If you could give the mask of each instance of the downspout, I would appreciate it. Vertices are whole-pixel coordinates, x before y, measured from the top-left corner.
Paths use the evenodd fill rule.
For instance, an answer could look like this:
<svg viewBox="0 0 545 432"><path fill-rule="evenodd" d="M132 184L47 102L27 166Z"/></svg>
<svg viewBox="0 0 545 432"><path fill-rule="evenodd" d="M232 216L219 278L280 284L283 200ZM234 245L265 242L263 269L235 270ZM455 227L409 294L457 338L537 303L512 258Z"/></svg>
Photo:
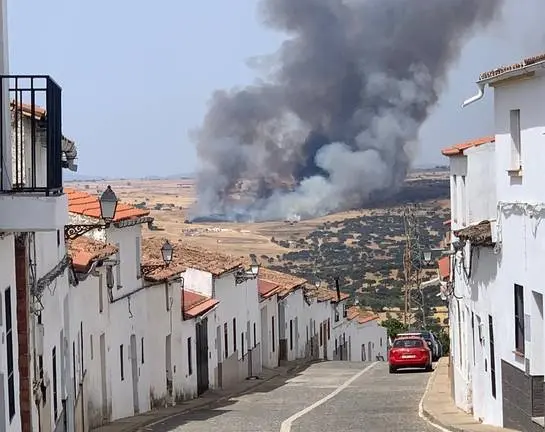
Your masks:
<svg viewBox="0 0 545 432"><path fill-rule="evenodd" d="M484 89L486 84L484 83L477 83L478 89L478 93L472 97L463 102L462 107L463 108L467 107L469 105L474 103L478 101L484 97Z"/></svg>

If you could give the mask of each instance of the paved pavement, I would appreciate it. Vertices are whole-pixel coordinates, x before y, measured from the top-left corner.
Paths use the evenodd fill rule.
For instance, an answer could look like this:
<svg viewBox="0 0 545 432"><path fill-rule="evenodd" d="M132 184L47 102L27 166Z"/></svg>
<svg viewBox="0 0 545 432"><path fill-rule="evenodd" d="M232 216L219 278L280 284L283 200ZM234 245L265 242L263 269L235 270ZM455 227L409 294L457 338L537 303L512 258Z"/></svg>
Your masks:
<svg viewBox="0 0 545 432"><path fill-rule="evenodd" d="M422 402L422 414L430 421L448 431L463 432L501 432L514 431L510 429L490 426L482 424L473 418L473 416L457 408L454 403L451 397L451 385L449 377L449 358L444 357L437 363L435 371L430 380L427 391Z"/></svg>
<svg viewBox="0 0 545 432"><path fill-rule="evenodd" d="M334 430L346 432L361 431L384 432L398 431L415 432L430 432L436 429L419 417L418 410L421 397L431 374L419 372L403 372L393 375L388 373L387 363L353 363L332 361L313 364L294 378L276 377L264 383L250 392L223 402L217 406L184 413L159 421L139 430L154 432L203 432L207 431L230 432L327 432Z"/></svg>

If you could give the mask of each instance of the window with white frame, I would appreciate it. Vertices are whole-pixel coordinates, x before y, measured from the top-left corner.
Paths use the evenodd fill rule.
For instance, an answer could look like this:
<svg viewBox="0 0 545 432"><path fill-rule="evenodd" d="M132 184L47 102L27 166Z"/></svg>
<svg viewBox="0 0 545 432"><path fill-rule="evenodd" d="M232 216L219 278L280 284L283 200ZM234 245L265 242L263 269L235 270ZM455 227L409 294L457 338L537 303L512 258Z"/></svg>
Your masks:
<svg viewBox="0 0 545 432"><path fill-rule="evenodd" d="M142 275L141 274L141 240L140 236L136 236L136 247L135 251L136 255L136 271L137 279L140 279Z"/></svg>
<svg viewBox="0 0 545 432"><path fill-rule="evenodd" d="M116 284L118 289L122 288L121 274L121 270L120 243L116 243L116 246L118 250L116 254L116 258L117 262L116 267Z"/></svg>
<svg viewBox="0 0 545 432"><path fill-rule="evenodd" d="M457 202L458 197L457 184L457 177L458 176L454 175L451 178L451 204L452 208L451 210L454 223L458 223L458 217L457 213L458 209Z"/></svg>
<svg viewBox="0 0 545 432"><path fill-rule="evenodd" d="M511 152L511 157L510 170L516 171L520 170L522 166L521 159L521 136L520 113L520 109L510 110L510 130Z"/></svg>

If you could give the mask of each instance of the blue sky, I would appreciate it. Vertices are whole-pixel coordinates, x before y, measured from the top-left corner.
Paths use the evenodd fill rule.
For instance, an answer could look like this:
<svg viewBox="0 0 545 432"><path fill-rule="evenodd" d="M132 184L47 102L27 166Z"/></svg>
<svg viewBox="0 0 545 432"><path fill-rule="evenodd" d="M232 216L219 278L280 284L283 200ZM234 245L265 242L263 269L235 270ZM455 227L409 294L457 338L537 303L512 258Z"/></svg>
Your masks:
<svg viewBox="0 0 545 432"><path fill-rule="evenodd" d="M247 66L251 57L274 52L284 38L262 27L256 12L256 1L164 0L155 2L140 0L96 0L89 2L74 0L8 0L10 73L51 74L63 88L63 132L78 142L80 174L131 177L192 172L197 168L197 155L187 133L199 125L205 113L208 100L213 90L251 83L257 74ZM508 6L503 21L472 40L465 48L462 58L449 75L449 83L433 115L422 129L417 163L424 164L447 162L439 153L441 147L490 133L493 129L491 93L483 102L461 110L461 102L475 92L474 81L480 72L545 50L544 30L538 30L545 17L545 8L539 6L540 0L524 0L524 7L518 0L507 0Z"/></svg>

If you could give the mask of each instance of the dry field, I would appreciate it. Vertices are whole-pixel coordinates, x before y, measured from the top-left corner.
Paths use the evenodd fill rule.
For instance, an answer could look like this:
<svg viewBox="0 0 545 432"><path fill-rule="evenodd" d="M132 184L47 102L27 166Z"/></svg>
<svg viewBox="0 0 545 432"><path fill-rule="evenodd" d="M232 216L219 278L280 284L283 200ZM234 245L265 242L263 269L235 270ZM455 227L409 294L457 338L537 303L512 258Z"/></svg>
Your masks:
<svg viewBox="0 0 545 432"><path fill-rule="evenodd" d="M291 223L282 221L270 222L248 223L212 222L202 223L185 223L187 210L195 200L194 182L190 179L175 179L171 180L121 180L99 181L81 181L67 182L66 186L83 190L93 194L100 194L109 183L121 201L134 205L144 205L151 210L151 214L155 219L155 225L160 229L151 231L145 227L144 236L159 236L175 239L181 239L189 243L234 255L247 255L254 253L259 256L263 255L274 256L293 250L284 248L272 242L270 238L274 237L278 240L294 240L305 236L324 223L364 215L379 215L385 210L377 209L368 209L338 213L314 219ZM413 179L436 178L439 174L432 172L418 173ZM448 200L436 202L448 208Z"/></svg>

